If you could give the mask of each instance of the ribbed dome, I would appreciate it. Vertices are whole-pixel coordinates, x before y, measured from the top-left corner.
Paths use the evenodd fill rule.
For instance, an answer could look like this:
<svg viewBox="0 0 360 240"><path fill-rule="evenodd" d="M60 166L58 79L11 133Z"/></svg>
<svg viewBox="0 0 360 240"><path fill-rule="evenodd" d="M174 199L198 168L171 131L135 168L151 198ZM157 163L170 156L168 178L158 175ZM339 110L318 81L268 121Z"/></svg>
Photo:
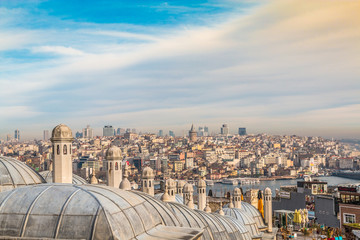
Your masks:
<svg viewBox="0 0 360 240"><path fill-rule="evenodd" d="M189 193L194 191L193 185L189 183L185 184L183 192L185 193Z"/></svg>
<svg viewBox="0 0 360 240"><path fill-rule="evenodd" d="M264 221L261 214L258 210L257 208L250 204L246 202L241 202L241 210L242 210L250 214L253 218L254 219L257 226L260 230L265 229L267 228L264 223Z"/></svg>
<svg viewBox="0 0 360 240"><path fill-rule="evenodd" d="M3 191L12 189L21 186L32 185L37 184L46 183L42 176L38 174L35 170L28 166L24 163L12 158L0 156L0 192Z"/></svg>
<svg viewBox="0 0 360 240"><path fill-rule="evenodd" d="M38 173L44 178L47 183L53 183L52 171L43 171ZM73 174L72 177L73 177L72 179L72 183L75 184L88 184L88 182L86 180L79 176L75 174Z"/></svg>
<svg viewBox="0 0 360 240"><path fill-rule="evenodd" d="M175 202L182 204L183 204L184 201L182 196L178 194L175 194ZM162 197L164 193L159 193L154 196L154 197L159 200L161 200Z"/></svg>
<svg viewBox="0 0 360 240"><path fill-rule="evenodd" d="M272 192L270 188L268 186L266 189L265 187L264 193L270 195L272 194Z"/></svg>
<svg viewBox="0 0 360 240"><path fill-rule="evenodd" d="M0 193L0 202L1 206L0 219L1 232L0 237L7 238L32 238L36 239L43 238L74 239L145 239L150 238L159 239L162 235L168 239L184 239L201 235L201 229L193 229L162 226L162 219L151 202L133 193L114 188L97 185L48 184L33 185Z"/></svg>
<svg viewBox="0 0 360 240"><path fill-rule="evenodd" d="M225 215L230 216L234 218L239 220L249 231L253 238L254 237L260 237L261 235L261 233L260 233L256 223L252 216L248 213L247 212L237 208L223 208L223 211Z"/></svg>
<svg viewBox="0 0 360 240"><path fill-rule="evenodd" d="M73 138L72 136L72 132L70 128L66 125L64 124L59 124L53 129L52 134L52 140L65 139L69 139L69 140Z"/></svg>
<svg viewBox="0 0 360 240"><path fill-rule="evenodd" d="M198 189L200 187L205 187L206 189L206 183L203 179L199 179L197 185Z"/></svg>
<svg viewBox="0 0 360 240"><path fill-rule="evenodd" d="M121 151L119 147L115 146L111 146L107 151L106 153L106 157L108 160L111 159L120 159L121 157Z"/></svg>

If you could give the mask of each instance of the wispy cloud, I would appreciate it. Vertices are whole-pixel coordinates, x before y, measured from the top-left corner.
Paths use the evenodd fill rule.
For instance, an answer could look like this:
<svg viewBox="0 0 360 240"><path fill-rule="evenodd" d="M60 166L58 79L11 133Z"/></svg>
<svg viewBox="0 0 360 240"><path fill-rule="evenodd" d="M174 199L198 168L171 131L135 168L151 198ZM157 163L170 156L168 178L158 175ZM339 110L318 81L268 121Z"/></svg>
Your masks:
<svg viewBox="0 0 360 240"><path fill-rule="evenodd" d="M359 136L360 130L356 125L360 120L360 60L360 33L359 2L349 1L268 1L241 14L230 13L228 18L218 15L219 20L199 25L162 25L150 26L151 30L146 31L143 25L134 26L135 31L131 31L131 26L108 24L80 23L73 28L43 29L0 28L0 32L12 31L21 34L26 34L20 42L16 42L16 35L6 33L0 51L12 51L17 48L30 51L29 61L18 63L15 55L2 57L8 61L3 69L17 69L0 76L0 107L8 107L11 103L11 96L19 96L15 101L18 106L27 106L38 115L36 126L43 122L44 126L57 121L65 122L77 129L89 123L98 128L107 123L117 126L130 126L154 131L159 128L184 129L191 122L208 125L215 131L222 122L228 122L235 129L241 125L246 126L253 132L314 134L329 136ZM3 118L0 123L13 128L18 128ZM228 1L237 6L237 1Z"/></svg>

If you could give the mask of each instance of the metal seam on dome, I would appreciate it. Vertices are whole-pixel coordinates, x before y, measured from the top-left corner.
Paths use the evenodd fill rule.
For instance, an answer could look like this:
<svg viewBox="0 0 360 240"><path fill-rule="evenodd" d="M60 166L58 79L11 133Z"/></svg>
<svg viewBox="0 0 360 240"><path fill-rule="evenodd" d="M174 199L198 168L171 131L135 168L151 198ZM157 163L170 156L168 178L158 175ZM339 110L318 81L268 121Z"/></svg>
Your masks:
<svg viewBox="0 0 360 240"><path fill-rule="evenodd" d="M24 185L27 185L27 183L24 178L22 174L20 172L17 167L16 167L12 164L11 163L7 158L6 162L10 164L19 174L22 179L23 179ZM15 182L14 185L15 186L16 186ZM9 173L10 175L10 172Z"/></svg>
<svg viewBox="0 0 360 240"><path fill-rule="evenodd" d="M0 161L4 166L6 169L11 180L13 184L12 184L14 188L16 185L10 172L8 168L5 164L6 163L2 162L5 161L7 162L9 161L5 158L2 158L2 161Z"/></svg>
<svg viewBox="0 0 360 240"><path fill-rule="evenodd" d="M179 211L184 217L186 221L187 221L189 226L191 226L191 225L187 217L188 216L184 216L186 215L181 211ZM172 206L171 204L170 206ZM175 211L174 210L174 212L175 212ZM175 214L176 216L176 213Z"/></svg>
<svg viewBox="0 0 360 240"><path fill-rule="evenodd" d="M22 163L16 161L12 161L12 163L9 162L13 167L17 169L18 168L13 165L15 164L22 167L22 168L26 173L27 174L28 174L35 184L36 182L36 181L27 170L31 170L32 172L32 169L24 163L20 164ZM24 178L23 178L26 185L28 184L26 183ZM28 169L25 168L30 168Z"/></svg>
<svg viewBox="0 0 360 240"><path fill-rule="evenodd" d="M92 226L91 229L91 239L94 239L95 231L97 225L99 213L101 208L100 207L99 205L98 208L96 212L96 214L94 218L93 223L90 225Z"/></svg>
<svg viewBox="0 0 360 240"><path fill-rule="evenodd" d="M75 195L81 190L79 189L78 189L72 193L71 194L65 201L63 205L59 214L58 221L57 219L56 226L54 236L54 238L57 238L58 236L59 231L63 216L64 213L70 201L73 197Z"/></svg>
<svg viewBox="0 0 360 240"><path fill-rule="evenodd" d="M173 220L171 215L170 217L170 214L168 214L168 211L172 211L171 209L167 209L169 210L167 211L164 209L166 208L165 205L162 204L157 201L153 201L157 203L158 203L159 207L164 210L164 211L169 217L172 221ZM157 210L157 207L152 204L152 202L147 200L148 203L155 208L161 218L163 223L165 223L164 218L163 218L161 213ZM147 197L145 195L141 194L137 194L139 196L144 198L145 200ZM179 221L177 222L181 224L179 220L175 215L174 213L175 218ZM173 221L174 226L176 226L176 223ZM135 195L137 193L134 191Z"/></svg>
<svg viewBox="0 0 360 240"><path fill-rule="evenodd" d="M12 190L3 200L0 204L0 213L2 208L2 207L14 193L18 191L18 189L16 188Z"/></svg>
<svg viewBox="0 0 360 240"><path fill-rule="evenodd" d="M20 237L24 237L24 234L25 230L28 220L30 213L32 210L37 200L47 191L54 186L49 186L41 192L32 202L29 207L26 213L24 220L22 224L20 235Z"/></svg>
<svg viewBox="0 0 360 240"><path fill-rule="evenodd" d="M108 216L106 216L107 214L102 205L95 195L88 190L86 189L82 186L73 185L73 187L80 189L85 192L87 193L95 199L95 200L99 205L103 211L106 217L107 218L105 218L111 231L112 238L114 239L114 234L113 236L114 231L109 221L108 220Z"/></svg>
<svg viewBox="0 0 360 240"><path fill-rule="evenodd" d="M105 198L106 198L110 201L114 203L124 215L128 221L130 224L131 222L128 217L125 213L125 211L116 204L113 200L102 194L98 192L95 193L98 194L104 197ZM120 195L115 193L115 195L119 197L125 201L133 208L135 207L126 200L121 196ZM109 190L109 189L97 186L92 186L90 187L100 188L104 190ZM134 237L136 236L135 231L131 223L130 225L133 232ZM110 192L114 193L113 191ZM104 212L106 212L105 210Z"/></svg>

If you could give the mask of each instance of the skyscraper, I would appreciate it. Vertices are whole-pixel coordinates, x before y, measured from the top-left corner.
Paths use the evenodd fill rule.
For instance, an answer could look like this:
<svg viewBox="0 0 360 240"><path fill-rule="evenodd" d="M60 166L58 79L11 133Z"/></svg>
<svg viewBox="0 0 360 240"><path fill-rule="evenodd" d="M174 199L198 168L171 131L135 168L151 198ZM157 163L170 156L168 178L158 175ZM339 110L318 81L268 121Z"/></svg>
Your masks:
<svg viewBox="0 0 360 240"><path fill-rule="evenodd" d="M161 138L163 135L163 130L159 130L159 134L158 134Z"/></svg>
<svg viewBox="0 0 360 240"><path fill-rule="evenodd" d="M114 136L114 128L112 126L108 125L106 125L105 127L104 125L103 132L103 136Z"/></svg>
<svg viewBox="0 0 360 240"><path fill-rule="evenodd" d="M242 136L244 135L247 135L246 128L242 128L244 127L240 128L239 127L238 134Z"/></svg>
<svg viewBox="0 0 360 240"><path fill-rule="evenodd" d="M175 137L175 135L173 131L169 130L169 136L174 137Z"/></svg>
<svg viewBox="0 0 360 240"><path fill-rule="evenodd" d="M229 128L227 124L223 124L221 128L221 135L228 135L229 133Z"/></svg>
<svg viewBox="0 0 360 240"><path fill-rule="evenodd" d="M117 131L117 135L123 135L125 133L125 129L123 128L118 128Z"/></svg>
<svg viewBox="0 0 360 240"><path fill-rule="evenodd" d="M89 127L91 126L89 125L88 124L86 128L83 128L82 132L82 136L83 138L87 138L89 139L93 138L93 129Z"/></svg>
<svg viewBox="0 0 360 240"><path fill-rule="evenodd" d="M20 131L17 129L16 128L14 135L15 140L20 141Z"/></svg>
<svg viewBox="0 0 360 240"><path fill-rule="evenodd" d="M48 141L49 139L49 130L44 130L43 133L43 139L44 141Z"/></svg>

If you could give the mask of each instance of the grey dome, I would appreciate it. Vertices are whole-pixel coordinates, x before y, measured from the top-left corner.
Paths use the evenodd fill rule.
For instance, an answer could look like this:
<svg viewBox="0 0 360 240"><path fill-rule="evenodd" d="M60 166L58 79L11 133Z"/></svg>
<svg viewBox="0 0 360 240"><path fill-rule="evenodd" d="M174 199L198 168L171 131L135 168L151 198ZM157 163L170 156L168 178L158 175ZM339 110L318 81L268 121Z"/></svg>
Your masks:
<svg viewBox="0 0 360 240"><path fill-rule="evenodd" d="M47 182L41 176L33 169L22 162L13 158L5 157L0 155L0 191L10 190L17 187L22 186L39 184Z"/></svg>
<svg viewBox="0 0 360 240"><path fill-rule="evenodd" d="M159 239L163 236L167 239L192 239L201 235L203 230L163 226L160 216L154 213L155 207L148 201L131 192L105 186L93 185L51 184L41 184L23 187L0 193L0 204L1 208L0 215L0 237L9 238L39 239L40 238L75 239L145 239L152 238Z"/></svg>
<svg viewBox="0 0 360 240"><path fill-rule="evenodd" d="M241 202L241 210L242 210L248 213L252 216L256 223L258 228L261 230L265 229L267 228L264 222L263 218L261 214L256 207L255 207L249 203L245 202Z"/></svg>
<svg viewBox="0 0 360 240"><path fill-rule="evenodd" d="M252 216L248 213L247 212L237 208L223 208L223 211L225 215L230 216L234 218L239 220L249 231L253 238L255 237L256 238L261 236L261 234Z"/></svg>
<svg viewBox="0 0 360 240"><path fill-rule="evenodd" d="M44 178L47 183L53 183L52 171L43 171L38 173ZM88 184L88 182L86 180L79 176L75 174L73 174L72 177L72 183L75 184Z"/></svg>

